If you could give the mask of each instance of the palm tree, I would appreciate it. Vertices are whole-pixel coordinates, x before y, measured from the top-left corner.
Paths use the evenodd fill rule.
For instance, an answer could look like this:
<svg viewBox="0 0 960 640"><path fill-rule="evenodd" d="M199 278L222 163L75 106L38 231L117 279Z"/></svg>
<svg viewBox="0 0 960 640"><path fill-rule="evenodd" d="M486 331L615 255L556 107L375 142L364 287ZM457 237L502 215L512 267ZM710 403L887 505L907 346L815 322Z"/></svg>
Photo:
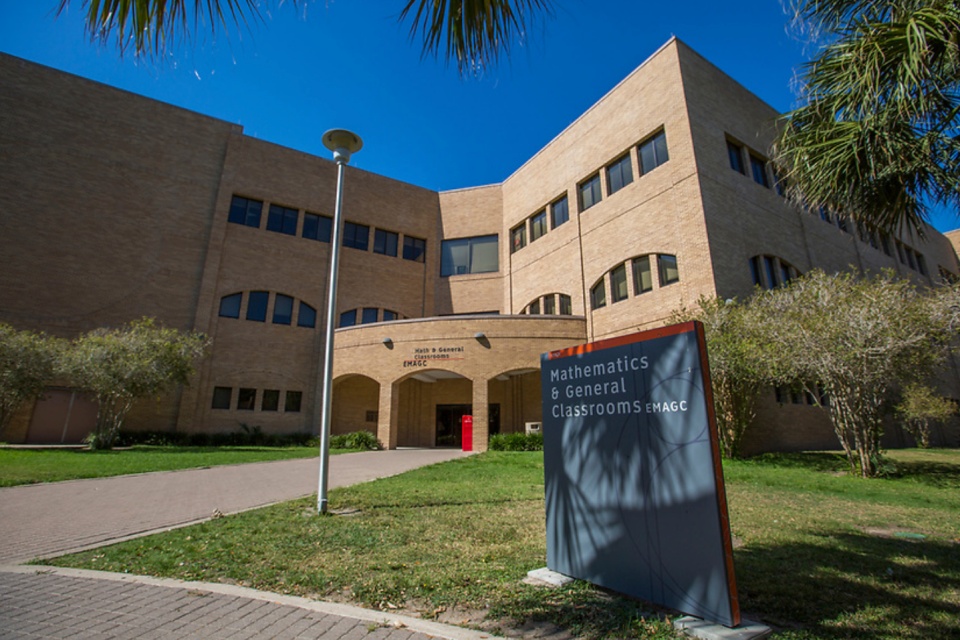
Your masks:
<svg viewBox="0 0 960 640"><path fill-rule="evenodd" d="M805 105L787 114L773 153L782 167L788 190L798 202L814 208L825 207L860 222L865 228L892 231L914 230L921 233L931 204L941 204L956 209L960 201L960 6L958 0L795 0L796 19L818 39L828 43L816 58L806 65L803 74Z"/></svg>
<svg viewBox="0 0 960 640"><path fill-rule="evenodd" d="M437 55L442 53L447 60L454 60L461 75L496 63L501 53L509 53L510 42L524 37L528 27L538 15L550 13L553 0L406 0L399 14L399 22L411 21L410 36L423 38L423 55ZM239 27L261 19L261 8L281 4L283 0L134 0L82 0L87 29L93 39L105 43L114 38L121 53L130 49L136 55L158 54L172 47L178 37L184 37L204 24L214 31L221 26L233 25ZM63 12L72 0L59 0L58 13ZM289 0L295 6L298 0Z"/></svg>

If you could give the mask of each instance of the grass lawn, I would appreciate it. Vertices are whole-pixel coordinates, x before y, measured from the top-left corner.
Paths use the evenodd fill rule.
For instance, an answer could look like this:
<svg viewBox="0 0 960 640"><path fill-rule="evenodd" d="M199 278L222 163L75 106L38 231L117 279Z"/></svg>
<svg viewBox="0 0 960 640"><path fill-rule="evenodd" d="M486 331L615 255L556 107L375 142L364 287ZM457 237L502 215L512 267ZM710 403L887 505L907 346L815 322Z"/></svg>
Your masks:
<svg viewBox="0 0 960 640"><path fill-rule="evenodd" d="M42 449L12 449L0 448L0 487L75 479L104 477L128 474L297 458L319 456L317 447L260 447L248 446L226 447L173 447L138 445L128 449L108 451ZM331 451L331 453L341 453L346 451Z"/></svg>
<svg viewBox="0 0 960 640"><path fill-rule="evenodd" d="M667 619L652 605L623 598L578 581L556 591L521 584L525 572L545 565L542 453L487 453L332 492L331 509L357 508L355 516L315 517L311 498L295 501L56 560L51 564L238 584L279 592L357 603L369 607L411 610L449 622L479 625L490 630L516 628L530 620L558 626L580 637L675 637ZM845 476L845 462L833 454L768 455L754 460L725 463L740 602L746 618L772 625L778 638L958 638L960 630L960 450L890 452L900 476L881 480L862 480Z"/></svg>

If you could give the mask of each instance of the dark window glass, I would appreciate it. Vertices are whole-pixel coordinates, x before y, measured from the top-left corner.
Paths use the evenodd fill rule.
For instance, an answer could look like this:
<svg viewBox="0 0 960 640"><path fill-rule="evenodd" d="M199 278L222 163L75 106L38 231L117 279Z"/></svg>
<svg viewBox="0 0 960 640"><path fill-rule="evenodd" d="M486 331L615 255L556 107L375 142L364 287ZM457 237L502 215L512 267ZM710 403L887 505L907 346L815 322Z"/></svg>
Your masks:
<svg viewBox="0 0 960 640"><path fill-rule="evenodd" d="M263 202L245 198L238 196L233 196L228 217L228 222L252 227L259 228L261 219L262 207Z"/></svg>
<svg viewBox="0 0 960 640"><path fill-rule="evenodd" d="M634 291L635 295L639 295L645 292L652 290L653 286L652 279L652 272L650 260L650 255L633 259L632 265L634 284Z"/></svg>
<svg viewBox="0 0 960 640"><path fill-rule="evenodd" d="M793 276L791 267L785 263L781 261L780 264L780 280L783 285L788 284L792 280Z"/></svg>
<svg viewBox="0 0 960 640"><path fill-rule="evenodd" d="M908 262L910 268L916 270L916 266L914 254L913 250L909 247L905 246L905 250L904 252L907 258Z"/></svg>
<svg viewBox="0 0 960 640"><path fill-rule="evenodd" d="M264 390L261 402L261 410L275 412L279 410L279 398L280 394L279 390L272 390L268 389Z"/></svg>
<svg viewBox="0 0 960 640"><path fill-rule="evenodd" d="M851 233L851 232L847 218L842 216L837 216L837 226L843 231L847 233Z"/></svg>
<svg viewBox="0 0 960 640"><path fill-rule="evenodd" d="M539 299L534 301L529 305L528 310L530 315L540 315L540 303Z"/></svg>
<svg viewBox="0 0 960 640"><path fill-rule="evenodd" d="M547 233L547 226L546 211L544 210L534 215L530 220L531 242L533 242Z"/></svg>
<svg viewBox="0 0 960 640"><path fill-rule="evenodd" d="M551 204L550 208L551 216L551 225L553 229L567 222L569 218L568 200L566 196L565 196Z"/></svg>
<svg viewBox="0 0 960 640"><path fill-rule="evenodd" d="M343 231L343 241L342 246L349 247L364 251L367 251L369 244L369 226L345 221Z"/></svg>
<svg viewBox="0 0 960 640"><path fill-rule="evenodd" d="M300 327L312 328L316 326L316 309L302 301L299 303L299 311L297 325Z"/></svg>
<svg viewBox="0 0 960 640"><path fill-rule="evenodd" d="M754 181L763 186L769 188L769 182L766 170L766 164L764 160L750 153L750 160L751 170Z"/></svg>
<svg viewBox="0 0 960 640"><path fill-rule="evenodd" d="M301 411L302 391L286 391L284 407L285 412L299 413Z"/></svg>
<svg viewBox="0 0 960 640"><path fill-rule="evenodd" d="M378 321L379 308L363 308L361 320L362 324L374 323Z"/></svg>
<svg viewBox="0 0 960 640"><path fill-rule="evenodd" d="M678 264L676 256L667 254L658 254L658 266L660 285L665 286L679 281L679 277Z"/></svg>
<svg viewBox="0 0 960 640"><path fill-rule="evenodd" d="M511 254L526 246L526 223L525 223L511 230Z"/></svg>
<svg viewBox="0 0 960 640"><path fill-rule="evenodd" d="M787 395L785 389L781 386L777 386L774 388L775 392L775 398L777 403L781 404L785 404L787 400Z"/></svg>
<svg viewBox="0 0 960 640"><path fill-rule="evenodd" d="M442 241L441 249L441 276L494 272L498 271L498 237L495 235L485 236Z"/></svg>
<svg viewBox="0 0 960 640"><path fill-rule="evenodd" d="M219 310L219 317L235 318L239 318L242 298L242 293L236 293L222 297Z"/></svg>
<svg viewBox="0 0 960 640"><path fill-rule="evenodd" d="M752 278L754 285L762 287L763 285L760 264L760 256L755 256L750 259L749 264Z"/></svg>
<svg viewBox="0 0 960 640"><path fill-rule="evenodd" d="M639 153L641 168L641 175L646 174L669 160L665 132L662 131L639 145Z"/></svg>
<svg viewBox="0 0 960 640"><path fill-rule="evenodd" d="M332 218L315 214L305 213L302 233L302 237L316 240L324 242L330 242L332 230Z"/></svg>
<svg viewBox="0 0 960 640"><path fill-rule="evenodd" d="M591 309L598 309L606 306L605 283L604 279L602 279L590 290L591 302Z"/></svg>
<svg viewBox="0 0 960 640"><path fill-rule="evenodd" d="M425 263L425 250L426 240L410 236L404 236L403 255L403 259L422 263Z"/></svg>
<svg viewBox="0 0 960 640"><path fill-rule="evenodd" d="M384 322L397 320L398 316L397 312L385 309L384 308L383 315L383 320Z"/></svg>
<svg viewBox="0 0 960 640"><path fill-rule="evenodd" d="M727 146L729 162L732 169L744 175L745 171L743 161L743 150L742 146L731 141L727 141Z"/></svg>
<svg viewBox="0 0 960 640"><path fill-rule="evenodd" d="M883 251L887 256L892 256L890 237L886 232L881 232L880 236L880 240Z"/></svg>
<svg viewBox="0 0 960 640"><path fill-rule="evenodd" d="M771 256L763 256L763 260L765 275L767 280L766 285L768 289L772 289L776 287L778 283L777 281L774 260Z"/></svg>
<svg viewBox="0 0 960 640"><path fill-rule="evenodd" d="M212 409L230 409L231 404L232 388L226 387L214 387L212 403Z"/></svg>
<svg viewBox="0 0 960 640"><path fill-rule="evenodd" d="M578 185L579 202L580 212L582 212L596 204L602 199L600 178L600 174L595 174Z"/></svg>
<svg viewBox="0 0 960 640"><path fill-rule="evenodd" d="M612 303L616 303L620 301L625 300L628 296L626 269L626 264L621 264L613 269L610 273L611 283L611 295Z"/></svg>
<svg viewBox="0 0 960 640"><path fill-rule="evenodd" d="M546 315L552 315L556 314L555 298L553 295L549 295L543 298L543 313Z"/></svg>
<svg viewBox="0 0 960 640"><path fill-rule="evenodd" d="M379 412L372 410L367 410L365 413L365 421L374 423L378 422Z"/></svg>
<svg viewBox="0 0 960 640"><path fill-rule="evenodd" d="M572 301L570 296L563 294L559 294L560 310L560 315L572 315Z"/></svg>
<svg viewBox="0 0 960 640"><path fill-rule="evenodd" d="M357 309L346 311L341 313L339 327L347 327L356 325L357 321Z"/></svg>
<svg viewBox="0 0 960 640"><path fill-rule="evenodd" d="M819 213L822 220L829 223L833 224L833 219L831 213L826 208L821 206L819 209Z"/></svg>
<svg viewBox="0 0 960 640"><path fill-rule="evenodd" d="M925 259L923 255L918 252L916 253L917 265L919 272L923 275L928 275L928 271Z"/></svg>
<svg viewBox="0 0 960 640"><path fill-rule="evenodd" d="M262 322L266 321L267 308L269 297L269 293L265 291L251 291L248 297L248 305L246 317L247 320Z"/></svg>
<svg viewBox="0 0 960 640"><path fill-rule="evenodd" d="M253 411L256 405L256 396L257 394L256 389L240 388L239 390L237 408L238 410Z"/></svg>
<svg viewBox="0 0 960 640"><path fill-rule="evenodd" d="M907 264L904 256L903 245L900 241L895 241L897 251L899 259L902 264Z"/></svg>
<svg viewBox="0 0 960 640"><path fill-rule="evenodd" d="M786 193L786 182L781 170L772 165L771 169L773 174L774 186L776 192L780 197L785 197Z"/></svg>
<svg viewBox="0 0 960 640"><path fill-rule="evenodd" d="M612 194L630 184L633 179L631 158L628 152L607 167L607 178L608 194Z"/></svg>
<svg viewBox="0 0 960 640"><path fill-rule="evenodd" d="M283 294L276 294L274 303L273 322L275 324L290 325L292 321L293 307L293 298Z"/></svg>
<svg viewBox="0 0 960 640"><path fill-rule="evenodd" d="M298 210L285 207L279 205L271 204L269 208L267 226L267 230L281 233L289 235L295 235L299 214Z"/></svg>
<svg viewBox="0 0 960 640"><path fill-rule="evenodd" d="M389 256L396 257L398 252L398 244L399 234L379 229L375 229L374 245L373 252Z"/></svg>

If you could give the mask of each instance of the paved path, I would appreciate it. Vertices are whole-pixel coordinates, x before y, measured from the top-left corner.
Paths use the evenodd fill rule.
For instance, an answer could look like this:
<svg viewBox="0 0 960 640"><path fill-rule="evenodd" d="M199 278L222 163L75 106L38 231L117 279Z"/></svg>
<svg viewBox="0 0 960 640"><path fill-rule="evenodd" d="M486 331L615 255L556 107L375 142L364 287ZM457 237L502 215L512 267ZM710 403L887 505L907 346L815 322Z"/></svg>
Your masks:
<svg viewBox="0 0 960 640"><path fill-rule="evenodd" d="M221 584L190 582L69 569L14 565L36 557L45 557L97 546L207 519L216 511L227 514L316 493L318 467L316 458L35 485L0 489L0 638L321 638L325 640L425 640L430 637L477 640L491 635L433 622ZM330 488L334 488L387 476L464 455L451 450L399 450L332 456L330 460Z"/></svg>

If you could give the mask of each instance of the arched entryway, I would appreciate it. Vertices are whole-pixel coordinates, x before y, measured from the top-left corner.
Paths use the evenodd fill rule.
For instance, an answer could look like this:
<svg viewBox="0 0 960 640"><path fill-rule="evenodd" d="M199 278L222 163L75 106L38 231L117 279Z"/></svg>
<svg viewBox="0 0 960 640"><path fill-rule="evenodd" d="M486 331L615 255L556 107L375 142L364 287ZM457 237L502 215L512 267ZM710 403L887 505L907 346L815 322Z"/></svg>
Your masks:
<svg viewBox="0 0 960 640"><path fill-rule="evenodd" d="M333 383L333 400L330 430L332 435L344 434L364 430L376 434L379 416L380 385L376 380L360 374L352 374L339 377Z"/></svg>
<svg viewBox="0 0 960 640"><path fill-rule="evenodd" d="M524 433L527 423L538 423L542 421L541 381L539 369L521 368L500 373L488 381L488 396L491 407L495 405L499 407L499 412L496 431L491 418L490 436L496 433Z"/></svg>
<svg viewBox="0 0 960 640"><path fill-rule="evenodd" d="M417 372L406 377L398 383L399 400L396 425L398 446L440 447L461 447L460 417L472 413L473 385L471 380L459 374L446 370L432 369Z"/></svg>

